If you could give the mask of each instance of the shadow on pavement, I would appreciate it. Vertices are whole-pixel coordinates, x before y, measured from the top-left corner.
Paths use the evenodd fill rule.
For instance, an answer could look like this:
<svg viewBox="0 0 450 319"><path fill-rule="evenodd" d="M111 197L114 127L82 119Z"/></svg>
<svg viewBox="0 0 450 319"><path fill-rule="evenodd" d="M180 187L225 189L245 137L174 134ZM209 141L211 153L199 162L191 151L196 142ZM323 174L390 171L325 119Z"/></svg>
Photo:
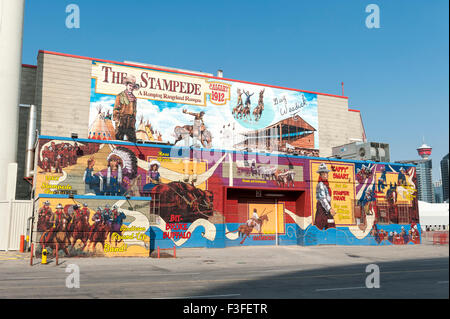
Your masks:
<svg viewBox="0 0 450 319"><path fill-rule="evenodd" d="M391 299L408 298L449 298L449 288L448 284L449 272L449 262L448 258L419 259L390 262L377 262L380 272L380 288L366 289L366 278L373 272L366 272L366 264L353 264L348 266L330 267L318 269L303 270L275 275L267 271L258 274L258 270L248 272L248 277L239 282L235 282L228 284L220 284L214 287L201 291L200 296L210 296L210 298L250 298L254 299L263 298L275 299L280 298L295 299L300 298L387 298Z"/></svg>

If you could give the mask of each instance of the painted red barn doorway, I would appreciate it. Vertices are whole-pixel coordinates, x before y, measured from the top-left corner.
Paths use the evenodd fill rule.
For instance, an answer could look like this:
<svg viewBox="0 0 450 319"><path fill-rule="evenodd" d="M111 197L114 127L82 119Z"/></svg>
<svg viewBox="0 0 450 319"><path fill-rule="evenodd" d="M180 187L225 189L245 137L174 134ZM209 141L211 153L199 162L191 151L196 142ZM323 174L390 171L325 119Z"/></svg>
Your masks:
<svg viewBox="0 0 450 319"><path fill-rule="evenodd" d="M226 199L224 203L225 223L238 223L242 231L246 230L249 236L242 236L240 243L248 245L276 245L281 243L286 236L286 223L295 223L286 211L296 214L300 212L305 212L307 206L305 191L291 191L275 189L271 190L266 189L264 190L253 188L234 188L228 187L226 190ZM247 225L251 229L246 228Z"/></svg>

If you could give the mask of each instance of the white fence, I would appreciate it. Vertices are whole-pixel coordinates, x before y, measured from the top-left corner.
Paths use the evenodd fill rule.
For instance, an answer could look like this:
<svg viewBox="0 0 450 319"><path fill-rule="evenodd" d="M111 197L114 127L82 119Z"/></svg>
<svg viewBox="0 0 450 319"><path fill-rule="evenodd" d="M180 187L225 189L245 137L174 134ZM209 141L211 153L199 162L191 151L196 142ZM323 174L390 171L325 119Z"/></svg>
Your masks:
<svg viewBox="0 0 450 319"><path fill-rule="evenodd" d="M0 250L20 250L20 235L26 235L28 218L32 216L33 212L33 204L31 200L16 200L12 201L0 201Z"/></svg>

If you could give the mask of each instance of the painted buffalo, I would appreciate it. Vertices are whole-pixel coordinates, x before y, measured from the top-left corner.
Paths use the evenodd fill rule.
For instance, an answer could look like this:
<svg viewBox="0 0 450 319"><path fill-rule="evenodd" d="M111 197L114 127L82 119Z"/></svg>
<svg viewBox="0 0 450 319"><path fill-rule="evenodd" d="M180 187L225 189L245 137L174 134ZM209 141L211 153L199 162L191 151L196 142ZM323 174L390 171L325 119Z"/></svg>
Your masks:
<svg viewBox="0 0 450 319"><path fill-rule="evenodd" d="M182 182L169 182L171 183L157 185L152 189L151 196L155 198L159 198L160 205L159 212L160 217L166 222L169 222L171 215L181 215L181 222L189 223L201 218L208 219L213 213L213 192L206 190L202 190L190 184ZM156 205L153 201L153 205Z"/></svg>

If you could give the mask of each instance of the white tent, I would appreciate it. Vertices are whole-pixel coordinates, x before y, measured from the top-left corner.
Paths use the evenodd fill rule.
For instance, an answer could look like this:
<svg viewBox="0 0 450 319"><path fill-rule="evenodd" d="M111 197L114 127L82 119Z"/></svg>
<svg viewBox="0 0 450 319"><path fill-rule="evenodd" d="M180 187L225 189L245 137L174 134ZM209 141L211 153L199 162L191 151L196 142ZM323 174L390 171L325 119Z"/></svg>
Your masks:
<svg viewBox="0 0 450 319"><path fill-rule="evenodd" d="M445 228L448 229L449 221L449 203L430 203L419 201L419 215L420 223L422 227L429 226L433 227L446 226Z"/></svg>
<svg viewBox="0 0 450 319"><path fill-rule="evenodd" d="M96 118L89 128L89 134L88 139L107 140L115 140L115 130L113 124L111 120L111 116L108 110L108 116L102 111L102 106L97 106L98 113Z"/></svg>

